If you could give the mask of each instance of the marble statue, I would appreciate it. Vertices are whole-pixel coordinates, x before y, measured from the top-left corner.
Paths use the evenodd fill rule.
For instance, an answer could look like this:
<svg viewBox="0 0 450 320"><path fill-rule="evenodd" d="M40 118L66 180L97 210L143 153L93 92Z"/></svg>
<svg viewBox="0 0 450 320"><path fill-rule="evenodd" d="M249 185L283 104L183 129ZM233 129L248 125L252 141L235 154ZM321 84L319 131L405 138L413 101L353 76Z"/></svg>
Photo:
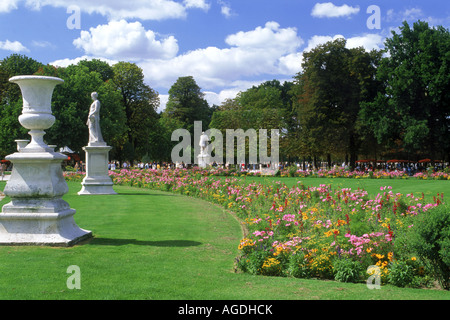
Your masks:
<svg viewBox="0 0 450 320"><path fill-rule="evenodd" d="M89 143L104 143L104 141L101 133L100 122L100 101L96 98L98 98L98 96L97 92L93 92L91 95L93 102L90 107L89 115L88 118L87 123L86 123L89 129Z"/></svg>
<svg viewBox="0 0 450 320"><path fill-rule="evenodd" d="M108 168L109 158L109 152L112 148L106 144L102 137L100 125L100 104L97 93L93 92L91 95L93 102L90 107L87 123L89 130L89 138L88 145L82 148L86 153L86 175L81 183L82 187L81 191L77 193L80 195L96 195L117 194L113 189L113 182L109 174Z"/></svg>
<svg viewBox="0 0 450 320"><path fill-rule="evenodd" d="M201 149L200 155L204 155L206 154L207 145L208 147L209 137L204 133L206 132L202 132L202 135L200 137L199 145Z"/></svg>
<svg viewBox="0 0 450 320"><path fill-rule="evenodd" d="M209 137L203 131L200 137L199 143L200 149L201 147L200 153L198 156L198 164L200 168L206 168L209 164L210 166L210 156L207 152L208 145L209 141Z"/></svg>

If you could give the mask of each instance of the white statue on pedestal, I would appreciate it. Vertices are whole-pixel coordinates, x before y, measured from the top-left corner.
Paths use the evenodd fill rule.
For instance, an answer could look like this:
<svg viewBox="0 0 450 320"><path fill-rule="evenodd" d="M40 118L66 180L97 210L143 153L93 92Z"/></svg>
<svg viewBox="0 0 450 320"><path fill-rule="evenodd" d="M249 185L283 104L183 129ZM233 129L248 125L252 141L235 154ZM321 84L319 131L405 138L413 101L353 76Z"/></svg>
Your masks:
<svg viewBox="0 0 450 320"><path fill-rule="evenodd" d="M208 148L209 138L205 133L206 132L202 132L202 134L200 137L199 145L201 149L200 153L198 156L198 163L199 167L204 168L206 168L209 164L210 166L210 156L207 151Z"/></svg>
<svg viewBox="0 0 450 320"><path fill-rule="evenodd" d="M97 98L98 96L97 92L93 92L91 95L93 102L90 107L89 115L88 118L87 123L86 123L89 129L89 144L94 143L104 143L104 141L102 137L100 125L100 102Z"/></svg>
<svg viewBox="0 0 450 320"><path fill-rule="evenodd" d="M206 150L208 145L209 139L209 137L204 133L206 132L202 132L202 135L200 137L199 145L201 149L200 155L206 155Z"/></svg>
<svg viewBox="0 0 450 320"><path fill-rule="evenodd" d="M87 123L89 130L89 139L88 146L82 148L86 153L86 175L81 184L83 189L77 194L82 195L107 194L116 194L112 187L113 183L108 170L109 156L108 154L112 147L108 146L102 137L100 125L100 103L97 98L99 96L94 91L91 95L93 102L90 107Z"/></svg>

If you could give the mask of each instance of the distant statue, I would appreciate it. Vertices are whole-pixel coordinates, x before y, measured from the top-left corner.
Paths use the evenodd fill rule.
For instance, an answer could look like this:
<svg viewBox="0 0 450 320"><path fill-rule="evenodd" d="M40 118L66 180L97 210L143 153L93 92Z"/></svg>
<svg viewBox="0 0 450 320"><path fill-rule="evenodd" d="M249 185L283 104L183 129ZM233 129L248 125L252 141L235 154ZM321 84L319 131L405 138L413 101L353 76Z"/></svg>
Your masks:
<svg viewBox="0 0 450 320"><path fill-rule="evenodd" d="M99 142L103 143L104 141L102 137L100 125L100 102L97 98L98 96L97 92L93 92L91 95L93 102L90 107L89 115L88 118L87 123L86 123L89 129L89 143L95 142Z"/></svg>
<svg viewBox="0 0 450 320"><path fill-rule="evenodd" d="M203 131L202 134L200 137L199 145L201 148L201 153L199 153L203 155L206 154L206 149L208 145L209 139L209 138Z"/></svg>

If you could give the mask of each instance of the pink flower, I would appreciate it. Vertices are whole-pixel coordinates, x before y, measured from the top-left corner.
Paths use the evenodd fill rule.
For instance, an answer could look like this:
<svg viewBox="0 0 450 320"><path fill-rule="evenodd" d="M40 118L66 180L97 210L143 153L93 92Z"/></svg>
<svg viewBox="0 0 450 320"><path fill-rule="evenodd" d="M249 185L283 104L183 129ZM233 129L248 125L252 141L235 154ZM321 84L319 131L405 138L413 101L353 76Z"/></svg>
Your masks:
<svg viewBox="0 0 450 320"><path fill-rule="evenodd" d="M285 214L282 219L282 220L290 222L295 221L295 215L293 214Z"/></svg>

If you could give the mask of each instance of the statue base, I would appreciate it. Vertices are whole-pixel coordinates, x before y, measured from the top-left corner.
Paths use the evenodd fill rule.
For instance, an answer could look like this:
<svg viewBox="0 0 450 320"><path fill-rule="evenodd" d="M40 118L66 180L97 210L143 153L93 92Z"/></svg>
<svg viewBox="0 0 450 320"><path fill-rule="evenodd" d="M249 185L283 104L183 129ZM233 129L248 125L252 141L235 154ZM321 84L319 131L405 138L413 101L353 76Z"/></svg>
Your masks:
<svg viewBox="0 0 450 320"><path fill-rule="evenodd" d="M86 151L86 175L81 184L83 188L78 193L78 195L113 195L117 194L113 189L113 183L108 173L108 154L112 147L108 146L104 143L100 143L90 143L90 144L82 149Z"/></svg>
<svg viewBox="0 0 450 320"><path fill-rule="evenodd" d="M3 206L0 215L0 245L37 245L60 246L70 246L92 237L92 232L79 228L74 220L75 210L70 208L69 204L61 198L69 190L61 169L61 162L68 157L54 152L43 152L37 153L19 152L6 157L14 164L10 179L5 187L4 193L11 198L11 202Z"/></svg>
<svg viewBox="0 0 450 320"><path fill-rule="evenodd" d="M198 157L198 166L201 168L205 168L209 165L211 164L210 161L210 155L206 154L199 154Z"/></svg>
<svg viewBox="0 0 450 320"><path fill-rule="evenodd" d="M71 209L56 213L10 213L10 214L2 212L0 215L0 245L7 245L11 246L24 245L51 246L63 246L65 247L72 246L85 240L92 238L92 232L79 228L76 224L73 217L75 210Z"/></svg>

